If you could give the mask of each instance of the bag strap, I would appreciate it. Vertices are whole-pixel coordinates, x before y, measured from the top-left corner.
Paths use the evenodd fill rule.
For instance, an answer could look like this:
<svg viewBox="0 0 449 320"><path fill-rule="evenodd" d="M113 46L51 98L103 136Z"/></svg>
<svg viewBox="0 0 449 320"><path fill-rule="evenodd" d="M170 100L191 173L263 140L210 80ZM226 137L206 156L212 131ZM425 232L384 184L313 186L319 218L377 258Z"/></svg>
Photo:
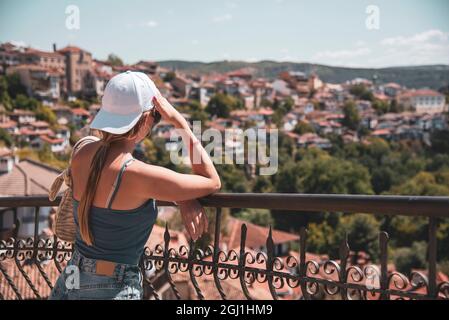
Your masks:
<svg viewBox="0 0 449 320"><path fill-rule="evenodd" d="M93 142L98 141L101 139L95 136L87 136L78 140L75 144L72 149L70 160L70 165L74 155L84 146L89 143Z"/></svg>
<svg viewBox="0 0 449 320"><path fill-rule="evenodd" d="M49 197L48 195L50 201L54 201L56 198L64 181L68 187L72 188L71 179L71 174L70 169L73 156L86 144L100 140L97 136L87 136L82 138L76 142L72 149L68 168L67 168L57 176L49 190Z"/></svg>

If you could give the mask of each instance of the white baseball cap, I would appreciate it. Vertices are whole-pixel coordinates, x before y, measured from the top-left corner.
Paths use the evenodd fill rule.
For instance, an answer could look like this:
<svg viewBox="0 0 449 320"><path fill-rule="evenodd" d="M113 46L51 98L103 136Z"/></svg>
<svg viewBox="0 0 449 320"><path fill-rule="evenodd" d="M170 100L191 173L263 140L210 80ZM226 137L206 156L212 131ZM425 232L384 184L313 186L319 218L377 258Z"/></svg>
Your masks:
<svg viewBox="0 0 449 320"><path fill-rule="evenodd" d="M100 109L91 123L89 128L105 131L114 134L123 134L132 129L139 120L143 112L151 110L154 106L152 101L158 90L152 80L145 74L141 72L126 71L111 78L106 87L104 93L102 100L102 104Z"/></svg>

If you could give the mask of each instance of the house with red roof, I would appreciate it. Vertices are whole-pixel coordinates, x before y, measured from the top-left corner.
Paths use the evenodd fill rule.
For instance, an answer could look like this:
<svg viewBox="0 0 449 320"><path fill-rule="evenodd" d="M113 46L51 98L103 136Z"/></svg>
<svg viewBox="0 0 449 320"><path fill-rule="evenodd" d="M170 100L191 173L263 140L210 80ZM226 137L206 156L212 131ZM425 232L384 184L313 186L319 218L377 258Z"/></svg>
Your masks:
<svg viewBox="0 0 449 320"><path fill-rule="evenodd" d="M0 175L0 196L47 196L51 186L56 177L60 174L60 171L45 164L29 159L24 159L19 162L14 160L12 166L8 167L8 171ZM7 207L0 208L3 212L0 216L0 229L7 230L14 228L16 219L21 222L18 232L18 238L27 238L34 234L34 207L19 207L15 210ZM48 227L48 219L50 211L50 207L41 207L39 213L39 218L38 233L40 234L44 229ZM11 157L10 153L6 153L3 157ZM66 189L66 185L62 185L62 190Z"/></svg>
<svg viewBox="0 0 449 320"><path fill-rule="evenodd" d="M75 125L80 126L84 124L90 117L91 115L89 111L85 109L81 108L73 108L71 109L72 117L72 121Z"/></svg>
<svg viewBox="0 0 449 320"><path fill-rule="evenodd" d="M15 109L13 111L8 114L9 118L13 121L15 121L19 126L26 125L27 125L32 122L36 121L36 117L34 112L29 110Z"/></svg>
<svg viewBox="0 0 449 320"><path fill-rule="evenodd" d="M402 104L406 110L407 110L419 113L440 113L444 112L448 110L444 95L436 91L428 89L423 89L419 90L413 90L407 91L400 95L398 99L400 104Z"/></svg>
<svg viewBox="0 0 449 320"><path fill-rule="evenodd" d="M17 74L20 78L21 83L25 86L28 95L51 103L59 99L61 95L61 89L65 73L63 69L44 66L36 64L20 64L9 67L6 72L8 75Z"/></svg>
<svg viewBox="0 0 449 320"><path fill-rule="evenodd" d="M0 175L11 171L14 165L17 161L17 157L15 156L13 151L9 148L5 147L1 146L3 147L0 147Z"/></svg>
<svg viewBox="0 0 449 320"><path fill-rule="evenodd" d="M65 151L69 145L69 143L68 139L67 139L53 135L40 135L37 140L32 145L40 149L46 144L50 146L51 151L54 153L60 153Z"/></svg>
<svg viewBox="0 0 449 320"><path fill-rule="evenodd" d="M396 97L402 90L403 89L402 86L396 83L391 82L383 85L383 90L384 94L390 97Z"/></svg>
<svg viewBox="0 0 449 320"><path fill-rule="evenodd" d="M266 252L266 242L270 228L267 226L261 226L232 217L227 218L227 225L226 227L227 231L225 236L224 236L221 244L224 250L240 249L241 233L241 229L243 224L247 226L246 247L247 247L258 252ZM283 256L288 255L291 243L299 240L299 236L288 232L272 229L272 236L274 244L274 256Z"/></svg>
<svg viewBox="0 0 449 320"><path fill-rule="evenodd" d="M4 130L10 134L15 134L18 130L18 125L16 121L11 120L10 116L9 115L4 106L0 104L0 128Z"/></svg>

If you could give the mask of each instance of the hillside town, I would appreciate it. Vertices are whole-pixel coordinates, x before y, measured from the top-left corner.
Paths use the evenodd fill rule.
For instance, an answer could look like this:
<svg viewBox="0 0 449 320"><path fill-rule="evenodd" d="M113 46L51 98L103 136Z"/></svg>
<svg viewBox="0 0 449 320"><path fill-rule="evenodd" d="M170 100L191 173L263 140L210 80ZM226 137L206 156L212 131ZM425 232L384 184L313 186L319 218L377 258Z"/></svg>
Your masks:
<svg viewBox="0 0 449 320"><path fill-rule="evenodd" d="M296 71L282 71L276 79L256 78L250 67L221 74L200 75L184 73L161 67L155 62L142 60L132 65L115 65L95 59L91 53L79 47L69 46L62 48L53 45L53 51L44 51L3 42L0 47L1 74L18 76L28 95L40 101L51 109L57 117L57 127L37 118L33 111L20 109L6 110L4 106L0 106L0 127L12 135L15 147L26 145L37 150L48 144L54 153L65 153L70 147L70 135L74 134L80 137L89 133L86 127L99 109L99 100L109 79L118 73L128 70L144 72L154 81L162 93L176 106L182 106L196 100L202 108L206 107L214 95L220 92L240 100L240 107L230 112L228 118L214 117L202 125L222 130L229 128L247 128L252 125L261 128L272 128L280 125L279 129L295 140L299 147L315 146L324 149L330 148L332 144L328 137L329 133L341 136L345 142L357 142L373 136L395 141L406 139L419 140L428 143L429 132L445 129L447 125L445 113L448 107L444 94L425 88L406 88L396 83L377 83L376 79L355 79L341 84L324 83L316 73L307 74ZM343 107L346 101L353 101L363 130L356 130L346 123ZM281 121L274 121L275 111L272 104L287 98L291 100L291 106L287 113L282 115ZM169 140L171 128L162 122L156 134ZM96 102L78 107L69 104L80 99L86 99ZM299 124L307 130L295 130ZM379 110L378 105L386 106L386 110ZM361 88L367 92L355 92Z"/></svg>

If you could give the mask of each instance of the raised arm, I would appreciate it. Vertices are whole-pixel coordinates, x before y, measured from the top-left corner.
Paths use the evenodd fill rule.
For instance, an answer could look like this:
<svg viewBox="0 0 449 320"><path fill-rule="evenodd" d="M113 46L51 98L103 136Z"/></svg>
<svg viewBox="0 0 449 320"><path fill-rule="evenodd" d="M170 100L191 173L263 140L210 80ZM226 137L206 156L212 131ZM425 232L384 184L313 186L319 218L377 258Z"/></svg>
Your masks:
<svg viewBox="0 0 449 320"><path fill-rule="evenodd" d="M221 184L219 176L211 159L201 144L194 135L184 117L164 98L159 94L153 101L157 110L161 115L164 120L172 124L178 131L182 137L183 141L188 147L188 153L192 166L193 174L182 174L162 167L154 166L144 166L139 173L142 178L152 183L146 184L148 195L157 199L177 202L201 197L216 192L221 188Z"/></svg>

